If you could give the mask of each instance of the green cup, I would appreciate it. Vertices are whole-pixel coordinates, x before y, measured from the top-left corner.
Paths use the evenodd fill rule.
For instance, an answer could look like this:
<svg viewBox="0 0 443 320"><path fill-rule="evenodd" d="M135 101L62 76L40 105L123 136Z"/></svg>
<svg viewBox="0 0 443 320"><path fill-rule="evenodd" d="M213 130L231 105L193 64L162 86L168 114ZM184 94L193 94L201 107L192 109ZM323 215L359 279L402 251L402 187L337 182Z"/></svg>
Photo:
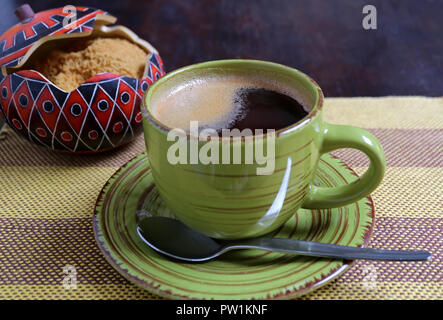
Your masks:
<svg viewBox="0 0 443 320"><path fill-rule="evenodd" d="M202 63L181 68L164 76L152 85L144 97L143 110L143 122L146 147L154 180L161 197L180 220L192 228L209 236L221 239L235 239L259 236L270 232L281 226L300 208L330 208L343 206L361 199L374 190L381 181L385 170L385 160L382 148L374 136L368 132L357 127L327 124L323 120L323 94L321 89L310 77L295 69L274 63L254 60L223 60ZM270 134L255 135L247 137L229 137L198 140L189 132L172 141L168 140L168 133L173 129L156 119L151 108L156 100L168 94L177 85L184 84L195 76L222 75L224 74L268 78L289 88L294 88L312 108L308 115L300 121ZM312 182L321 155L339 148L355 148L365 153L370 158L370 166L362 177L347 185L331 188L314 186ZM219 161L191 163L189 153L185 161L171 163L168 153L180 138L187 148L202 151L208 149L208 143L213 143L219 152ZM251 146L257 148L260 142L264 153L274 152L273 170L264 170L263 160L234 162L234 153L240 151L244 156ZM229 156L221 159L227 152Z"/></svg>

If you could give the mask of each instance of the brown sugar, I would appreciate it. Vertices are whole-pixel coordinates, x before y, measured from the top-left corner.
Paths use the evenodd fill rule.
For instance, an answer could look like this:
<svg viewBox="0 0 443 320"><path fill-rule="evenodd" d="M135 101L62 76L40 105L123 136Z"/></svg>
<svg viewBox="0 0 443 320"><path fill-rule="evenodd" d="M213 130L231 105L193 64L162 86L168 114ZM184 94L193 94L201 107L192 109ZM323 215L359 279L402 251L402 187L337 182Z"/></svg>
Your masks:
<svg viewBox="0 0 443 320"><path fill-rule="evenodd" d="M147 61L147 53L137 45L121 38L97 38L93 39L76 41L70 47L63 50L54 50L45 58L36 62L34 69L38 71L63 90L69 91L73 90L90 78L99 73L108 72L119 75L135 78L141 78Z"/></svg>

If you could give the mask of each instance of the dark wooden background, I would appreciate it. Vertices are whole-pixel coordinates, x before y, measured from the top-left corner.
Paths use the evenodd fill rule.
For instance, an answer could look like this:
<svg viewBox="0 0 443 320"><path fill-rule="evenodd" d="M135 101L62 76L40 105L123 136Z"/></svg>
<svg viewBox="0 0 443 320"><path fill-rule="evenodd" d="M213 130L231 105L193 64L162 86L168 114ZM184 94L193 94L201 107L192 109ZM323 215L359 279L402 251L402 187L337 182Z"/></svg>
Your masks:
<svg viewBox="0 0 443 320"><path fill-rule="evenodd" d="M118 18L118 23L127 26L156 47L163 58L168 71L187 65L203 61L228 58L249 58L273 61L297 68L312 76L324 90L326 96L361 96L414 95L443 96L443 0L302 0L135 0L125 1L103 0L64 1L52 0L22 1L0 0L0 33L18 22L13 12L15 7L26 2L30 3L35 12L69 4L90 6L106 10ZM378 30L364 30L362 26L362 7L367 4L376 5L378 16Z"/></svg>

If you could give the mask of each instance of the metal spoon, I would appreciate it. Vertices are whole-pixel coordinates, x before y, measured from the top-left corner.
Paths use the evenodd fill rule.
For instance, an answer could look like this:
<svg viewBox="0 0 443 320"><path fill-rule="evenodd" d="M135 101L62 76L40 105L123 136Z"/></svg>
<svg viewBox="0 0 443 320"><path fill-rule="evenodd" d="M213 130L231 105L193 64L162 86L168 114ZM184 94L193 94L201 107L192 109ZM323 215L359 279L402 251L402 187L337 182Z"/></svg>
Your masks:
<svg viewBox="0 0 443 320"><path fill-rule="evenodd" d="M140 222L137 228L137 232L143 241L155 250L165 255L176 259L193 262L197 262L206 261L215 258L228 251L235 249L258 249L300 255L345 259L390 260L408 261L427 260L431 259L431 253L424 251L382 250L356 247L352 247L322 243L279 238L261 238L249 239L238 241L230 241L222 244L207 236L193 230L178 220L165 217L151 217L145 219Z"/></svg>

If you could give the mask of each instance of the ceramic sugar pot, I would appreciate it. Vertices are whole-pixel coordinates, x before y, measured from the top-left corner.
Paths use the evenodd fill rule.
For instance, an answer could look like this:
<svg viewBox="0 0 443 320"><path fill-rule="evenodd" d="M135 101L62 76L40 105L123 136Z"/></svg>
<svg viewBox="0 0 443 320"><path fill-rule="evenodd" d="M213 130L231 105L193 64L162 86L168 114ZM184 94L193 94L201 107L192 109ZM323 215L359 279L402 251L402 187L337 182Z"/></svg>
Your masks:
<svg viewBox="0 0 443 320"><path fill-rule="evenodd" d="M164 74L163 62L156 49L146 41L139 38L134 32L123 26L108 26L115 23L117 19L103 10L84 7L68 6L35 13L27 4L16 9L16 14L20 22L5 32L0 37L0 114L12 129L28 140L56 151L80 153L93 153L115 148L129 142L142 132L142 116L140 110L141 98L150 85ZM132 75L110 72L100 66L117 65L117 70L127 70L134 64L130 56L117 57L112 61L112 46L117 46L115 51L121 51L132 46L142 53L142 66ZM61 64L48 66L47 70L53 73L69 71L59 80L41 71L42 62L50 64ZM95 65L96 73L92 73L83 81L78 75L85 77L85 70L73 70L79 74L69 74L70 69L86 69ZM94 61L94 53L99 50L104 51L103 56ZM62 85L65 80L77 80L69 87ZM100 49L92 49L88 47L93 42ZM53 54L59 54L61 59L54 59ZM76 65L76 61L81 61L83 66Z"/></svg>

